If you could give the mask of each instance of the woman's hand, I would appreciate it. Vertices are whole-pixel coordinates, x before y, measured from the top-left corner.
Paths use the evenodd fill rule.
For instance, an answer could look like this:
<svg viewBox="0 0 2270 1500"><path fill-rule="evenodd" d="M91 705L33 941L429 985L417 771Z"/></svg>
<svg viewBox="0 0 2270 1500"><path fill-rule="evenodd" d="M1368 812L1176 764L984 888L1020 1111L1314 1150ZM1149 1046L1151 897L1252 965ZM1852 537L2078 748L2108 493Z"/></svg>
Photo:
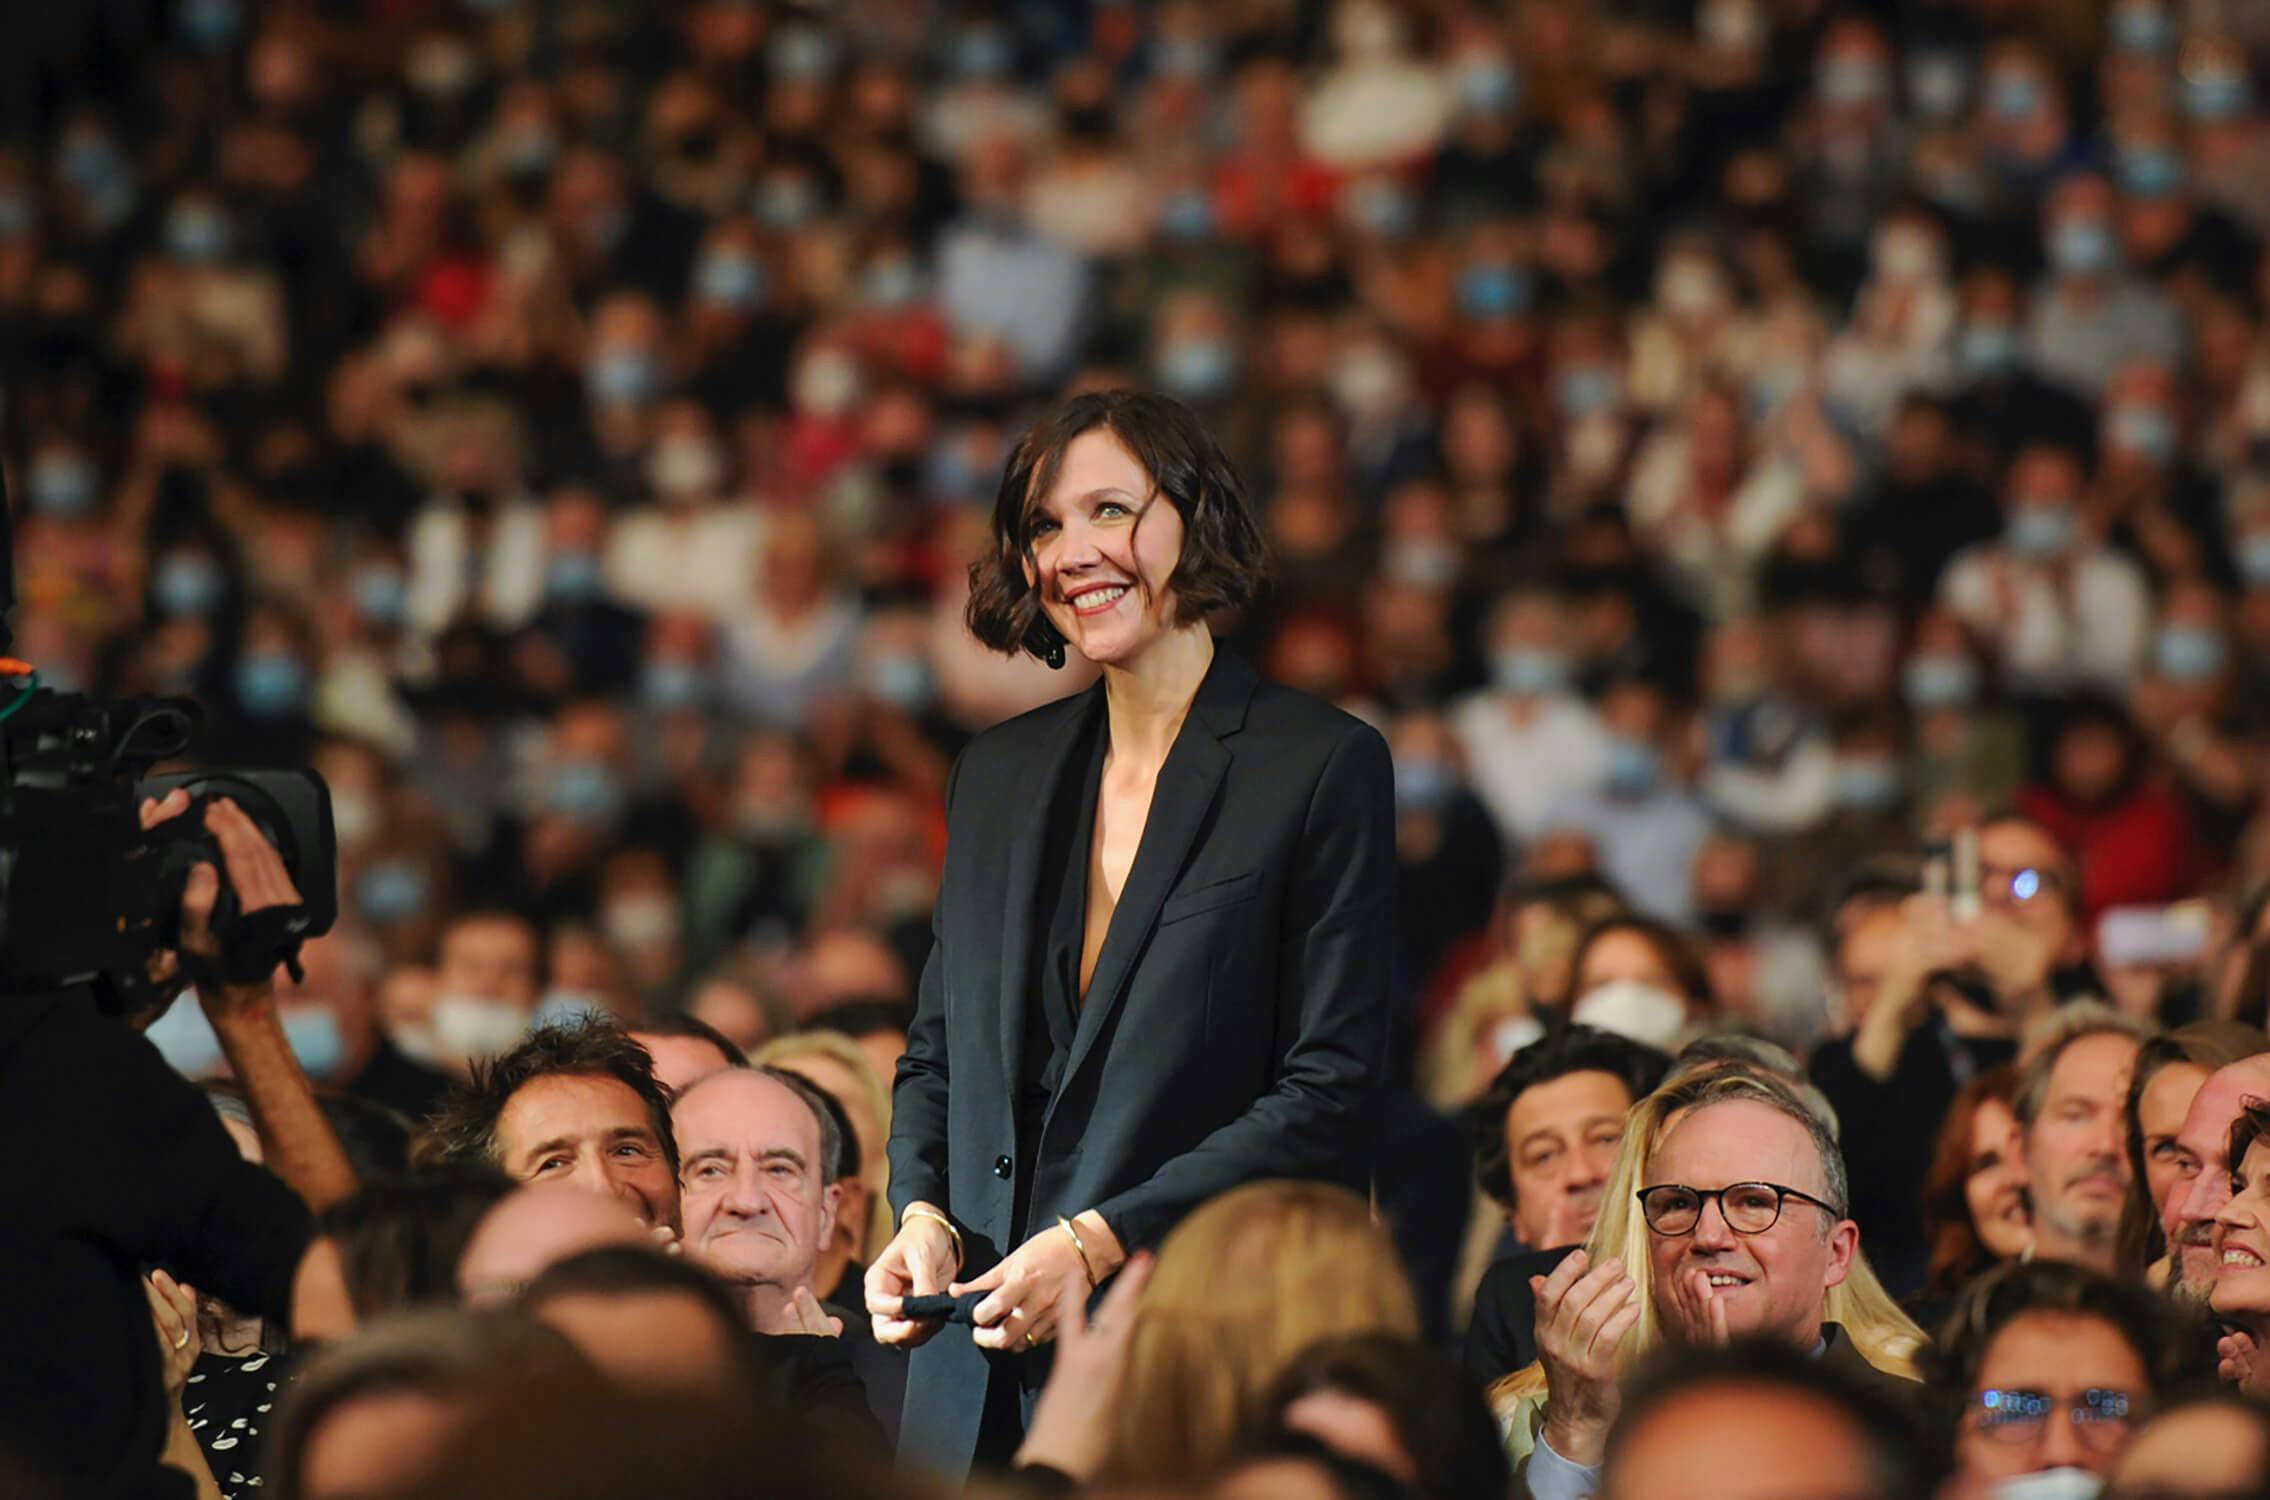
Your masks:
<svg viewBox="0 0 2270 1500"><path fill-rule="evenodd" d="M877 1343L906 1347L918 1346L936 1334L943 1325L939 1320L906 1320L900 1316L902 1298L911 1295L934 1295L943 1291L959 1268L959 1255L953 1236L939 1219L913 1212L919 1205L910 1205L895 1236L868 1270L863 1284L866 1307Z"/></svg>
<svg viewBox="0 0 2270 1500"><path fill-rule="evenodd" d="M970 1293L990 1293L974 1310L973 1342L983 1349L1030 1350L1056 1335L1067 1278L1076 1278L1081 1287L1089 1286L1090 1261L1109 1257L1093 1266L1098 1283L1118 1267L1120 1257L1118 1239L1091 1213L1080 1220L1080 1244L1059 1225L1039 1231L982 1276L950 1286L947 1291L957 1298Z"/></svg>
<svg viewBox="0 0 2270 1500"><path fill-rule="evenodd" d="M1090 1324L1085 1311L1087 1288L1084 1272L1068 1277L1059 1295L1061 1347L1015 1460L1017 1467L1046 1466L1084 1483L1092 1479L1104 1460L1111 1433L1111 1416L1118 1407L1140 1301L1156 1261L1148 1253L1135 1256L1121 1271Z"/></svg>
<svg viewBox="0 0 2270 1500"><path fill-rule="evenodd" d="M195 1291L174 1281L164 1270L158 1270L145 1280L145 1289L151 1308L163 1366L164 1386L169 1401L177 1403L201 1350Z"/></svg>

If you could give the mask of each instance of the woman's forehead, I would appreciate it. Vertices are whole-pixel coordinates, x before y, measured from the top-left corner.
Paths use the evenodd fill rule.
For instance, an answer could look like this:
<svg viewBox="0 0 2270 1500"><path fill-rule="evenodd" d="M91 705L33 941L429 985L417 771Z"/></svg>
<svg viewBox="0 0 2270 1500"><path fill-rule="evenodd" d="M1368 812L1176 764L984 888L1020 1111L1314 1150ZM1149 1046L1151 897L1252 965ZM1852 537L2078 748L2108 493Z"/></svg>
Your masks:
<svg viewBox="0 0 2270 1500"><path fill-rule="evenodd" d="M1082 433L1065 447L1053 476L1036 470L1033 507L1052 512L1102 493L1122 494L1139 500L1148 497L1153 488L1152 478L1116 434L1104 427Z"/></svg>

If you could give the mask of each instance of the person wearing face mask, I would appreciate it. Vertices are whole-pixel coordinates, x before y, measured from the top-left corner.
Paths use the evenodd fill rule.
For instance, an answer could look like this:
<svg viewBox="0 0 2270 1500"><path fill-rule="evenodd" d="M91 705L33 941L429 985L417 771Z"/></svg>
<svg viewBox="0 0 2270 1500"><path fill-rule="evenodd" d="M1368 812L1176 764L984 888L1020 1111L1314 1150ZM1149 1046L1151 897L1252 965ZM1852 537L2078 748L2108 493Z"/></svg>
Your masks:
<svg viewBox="0 0 2270 1500"><path fill-rule="evenodd" d="M439 942L434 995L428 1025L414 1033L397 1033L395 1044L417 1061L462 1075L471 1064L505 1051L519 1040L538 1001L541 960L535 928L517 913L476 909L458 914L444 930Z"/></svg>
<svg viewBox="0 0 2270 1500"><path fill-rule="evenodd" d="M1951 562L1941 580L1940 599L1978 638L1992 646L2013 686L2022 693L2053 694L2088 684L2122 692L2142 660L2148 643L2150 604L2147 583L2137 564L2098 541L2081 512L2087 474L2079 454L2045 443L2020 450L2005 479L2005 532L2000 539L1967 548Z"/></svg>
<svg viewBox="0 0 2270 1500"><path fill-rule="evenodd" d="M2194 826L2216 853L2228 850L2230 836L2244 825L2259 783L2246 742L2248 692L2243 666L2230 638L2230 607L2221 592L2204 579L2173 582L2164 591L2148 669L2130 699L2137 723L2165 759L2193 816Z"/></svg>
<svg viewBox="0 0 2270 1500"><path fill-rule="evenodd" d="M1472 786L1508 839L1523 843L1541 834L1571 798L1595 787L1610 756L1610 736L1595 710L1572 690L1565 609L1559 596L1546 588L1527 586L1510 590L1491 605L1482 631L1489 650L1491 683L1452 706L1449 719L1466 755Z"/></svg>
<svg viewBox="0 0 2270 1500"><path fill-rule="evenodd" d="M1960 1300L1928 1365L1933 1385L1961 1395L1953 1448L1955 1475L1946 1494L1989 1500L2095 1500L2132 1433L2183 1368L2180 1326L2146 1291L2079 1267L2046 1261L2007 1266L1974 1284Z"/></svg>
<svg viewBox="0 0 2270 1500"><path fill-rule="evenodd" d="M2109 181L2091 171L2066 176L2045 199L2040 223L2049 272L2035 295L2025 343L2028 361L2037 372L2092 398L2104 391L2117 368L2137 358L2175 362L2182 355L2183 333L2179 311L2159 291L2128 274L2116 225L2118 200Z"/></svg>
<svg viewBox="0 0 2270 1500"><path fill-rule="evenodd" d="M1677 753L1679 714L1660 684L1641 678L1631 678L1609 683L1600 695L1599 716L1609 738L1599 782L1556 814L1557 826L1584 829L1598 850L1602 874L1643 913L1670 922L1687 921L1693 906L1688 874L1711 829L1710 820L1688 786Z"/></svg>
<svg viewBox="0 0 2270 1500"><path fill-rule="evenodd" d="M1958 435L1965 449L2006 464L2020 449L2038 442L2052 442L2081 451L2092 449L2099 438L2093 404L2031 366L2025 336L2032 297L2013 264L1984 258L1964 271L1961 285L1962 319L1953 341L1957 393L1953 408Z"/></svg>
<svg viewBox="0 0 2270 1500"><path fill-rule="evenodd" d="M900 1440L901 1459L953 1476L1014 1451L1051 1362L1063 1301L1101 1284L1208 1198L1263 1177L1361 1185L1380 1124L1395 876L1392 759L1382 736L1325 703L1271 683L1214 643L1207 617L1250 600L1266 573L1266 543L1241 479L1190 410L1161 395L1109 389L1071 398L1024 435L1008 460L987 550L973 572L969 626L990 647L1061 663L1075 652L1104 669L1100 685L980 735L960 757L947 798L947 852L924 975L893 1102L890 1191L898 1232L869 1265L864 1294L879 1342L914 1346ZM970 1329L906 1316L909 1294L977 1295Z"/></svg>

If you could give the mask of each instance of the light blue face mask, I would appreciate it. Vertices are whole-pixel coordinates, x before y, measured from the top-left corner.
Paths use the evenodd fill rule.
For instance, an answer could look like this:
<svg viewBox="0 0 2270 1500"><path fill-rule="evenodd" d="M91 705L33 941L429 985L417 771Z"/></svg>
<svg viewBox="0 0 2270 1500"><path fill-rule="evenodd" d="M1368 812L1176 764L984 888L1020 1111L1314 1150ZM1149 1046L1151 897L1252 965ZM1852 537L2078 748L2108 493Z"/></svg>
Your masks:
<svg viewBox="0 0 2270 1500"><path fill-rule="evenodd" d="M195 1080L218 1075L225 1066L225 1059L218 1040L193 990L183 992L162 1016L143 1033L180 1075Z"/></svg>
<svg viewBox="0 0 2270 1500"><path fill-rule="evenodd" d="M2251 587L2270 588L2270 530L2255 531L2243 539L2237 549L2236 561L2240 576Z"/></svg>
<svg viewBox="0 0 2270 1500"><path fill-rule="evenodd" d="M1850 811L1877 812L1890 806L1898 799L1900 780L1896 767L1887 760L1874 757L1855 757L1837 762L1833 777L1833 796L1837 805Z"/></svg>
<svg viewBox="0 0 2270 1500"><path fill-rule="evenodd" d="M1519 317L1529 309L1533 293L1532 279L1526 268L1500 264L1477 264L1466 268L1459 277L1457 291L1460 308L1469 316L1478 319L1499 319Z"/></svg>
<svg viewBox="0 0 2270 1500"><path fill-rule="evenodd" d="M355 883L355 903L366 919L376 925L386 926L417 916L424 911L428 896L426 875L415 865L405 860L386 860L367 866Z"/></svg>
<svg viewBox="0 0 2270 1500"><path fill-rule="evenodd" d="M1410 756L1396 761L1393 768L1395 801L1399 809L1409 811L1432 812L1446 805L1456 790L1456 778L1447 764L1432 756Z"/></svg>
<svg viewBox="0 0 2270 1500"><path fill-rule="evenodd" d="M1493 657L1494 680L1502 690L1517 697L1535 697L1553 693L1562 688L1568 679L1568 664L1565 655L1556 651L1512 646Z"/></svg>
<svg viewBox="0 0 2270 1500"><path fill-rule="evenodd" d="M603 403L632 405L643 404L653 399L659 388L659 372L653 356L641 349L619 348L600 353L591 362L587 375L587 384L592 396Z"/></svg>
<svg viewBox="0 0 2270 1500"><path fill-rule="evenodd" d="M604 582L602 566L597 556L581 551L555 553L546 566L546 592L549 599L558 603L573 604L586 602L601 594Z"/></svg>
<svg viewBox="0 0 2270 1500"><path fill-rule="evenodd" d="M1651 742L1618 734L1609 740L1604 762L1603 783L1610 796L1626 799L1642 799L1656 790L1661 778L1662 755Z"/></svg>
<svg viewBox="0 0 2270 1500"><path fill-rule="evenodd" d="M266 720L285 719L298 714L306 705L309 688L307 667L295 656L284 651L261 651L245 655L237 664L234 680L237 698L244 711L253 718Z"/></svg>
<svg viewBox="0 0 2270 1500"><path fill-rule="evenodd" d="M1236 366L1233 352L1225 340L1210 338L1181 338L1167 345L1160 353L1158 374L1161 382L1171 394L1186 402L1203 402L1213 400L1226 392L1234 382Z"/></svg>
<svg viewBox="0 0 2270 1500"><path fill-rule="evenodd" d="M677 659L658 659L645 662L640 675L640 697L649 707L666 712L687 708L701 703L706 695L704 673L695 663Z"/></svg>
<svg viewBox="0 0 2270 1500"><path fill-rule="evenodd" d="M2150 4L2130 4L2113 11L2110 30L2114 46L2122 51L2155 55L2167 52L2174 43L2176 31L2174 21L2167 11Z"/></svg>
<svg viewBox="0 0 2270 1500"><path fill-rule="evenodd" d="M29 496L34 507L43 515L64 520L81 518L92 510L99 494L99 476L93 464L81 454L64 452L43 454L32 464L28 477Z"/></svg>
<svg viewBox="0 0 2270 1500"><path fill-rule="evenodd" d="M2127 403L2113 407L2107 423L2108 435L2114 445L2135 454L2153 465L2164 465L2173 455L2177 437L2173 417L2165 409L2151 405Z"/></svg>
<svg viewBox="0 0 2270 1500"><path fill-rule="evenodd" d="M153 595L161 613L169 617L208 616L219 606L225 592L226 582L217 564L201 554L178 553L167 556L160 564L153 582Z"/></svg>
<svg viewBox="0 0 2270 1500"><path fill-rule="evenodd" d="M2114 269L2118 258L2118 247L2109 225L2099 218L2086 217L2069 219L2057 226L2050 238L2048 249L2052 260L2058 269L2070 275L2095 276Z"/></svg>
<svg viewBox="0 0 2270 1500"><path fill-rule="evenodd" d="M754 256L742 252L721 250L703 256L697 264L693 287L700 298L737 310L752 309L762 300L765 288L763 263Z"/></svg>
<svg viewBox="0 0 2270 1500"><path fill-rule="evenodd" d="M307 1075L318 1082L332 1080L341 1072L346 1059L345 1037L336 1013L323 1004L279 1008L286 1041Z"/></svg>
<svg viewBox="0 0 2270 1500"><path fill-rule="evenodd" d="M621 807L622 795L615 773L606 764L580 760L565 763L555 768L547 785L546 804L551 812L582 822L594 824L606 822Z"/></svg>
<svg viewBox="0 0 2270 1500"><path fill-rule="evenodd" d="M2008 523L2007 536L2009 547L2019 557L2031 560L2044 560L2058 556L2066 551L2074 539L2076 524L2074 513L2069 506L2029 505L2018 510Z"/></svg>
<svg viewBox="0 0 2270 1500"><path fill-rule="evenodd" d="M1904 670L1903 688L1910 705L1920 710L1965 706L1976 700L1979 686L1978 670L1968 658L1951 654L1928 654L1911 657Z"/></svg>
<svg viewBox="0 0 2270 1500"><path fill-rule="evenodd" d="M1621 398L1621 382L1613 371L1596 365L1565 370L1555 381L1555 397L1563 412L1571 418L1581 418L1613 407Z"/></svg>
<svg viewBox="0 0 2270 1500"><path fill-rule="evenodd" d="M935 696L935 686L931 667L923 657L909 653L895 652L877 658L871 676L871 689L879 700L904 712L918 713L928 708Z"/></svg>
<svg viewBox="0 0 2270 1500"><path fill-rule="evenodd" d="M390 568L374 567L361 570L354 578L352 588L357 610L368 623L386 626L397 625L406 617L407 584L400 573Z"/></svg>
<svg viewBox="0 0 2270 1500"><path fill-rule="evenodd" d="M2115 163L2117 179L2123 191L2134 199L2156 200L2173 195L2183 187L2185 173L2183 157L2176 151L2166 147L2134 147L2118 152Z"/></svg>
<svg viewBox="0 0 2270 1500"><path fill-rule="evenodd" d="M2194 684L2212 681L2221 674L2228 658L2224 640L2215 632L2200 626L2170 625L2157 633L2153 648L2154 664L2161 675L2173 681Z"/></svg>
<svg viewBox="0 0 2270 1500"><path fill-rule="evenodd" d="M2185 111L2191 119L2206 123L2218 123L2236 118L2245 112L2250 102L2250 90L2247 78L2241 72L2229 71L2186 77L2181 88Z"/></svg>
<svg viewBox="0 0 2270 1500"><path fill-rule="evenodd" d="M1971 323L1963 329L1958 348L1958 358L1963 368L1975 378L1997 376L2013 368L2018 363L2020 344L2016 330L2009 325L1997 323Z"/></svg>
<svg viewBox="0 0 2270 1500"><path fill-rule="evenodd" d="M1186 244L1202 241L1214 232L1214 214L1206 194L1197 188L1180 189L1168 197L1161 207L1158 220L1160 230L1167 239Z"/></svg>

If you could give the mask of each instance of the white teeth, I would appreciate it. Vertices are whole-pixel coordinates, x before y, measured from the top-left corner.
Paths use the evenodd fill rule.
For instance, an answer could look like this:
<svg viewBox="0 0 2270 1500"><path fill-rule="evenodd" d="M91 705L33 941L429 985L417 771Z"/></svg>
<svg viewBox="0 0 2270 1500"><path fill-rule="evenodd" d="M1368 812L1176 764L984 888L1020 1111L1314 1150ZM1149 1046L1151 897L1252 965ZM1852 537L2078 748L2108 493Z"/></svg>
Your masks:
<svg viewBox="0 0 2270 1500"><path fill-rule="evenodd" d="M1716 1287L1737 1286L1742 1284L1739 1279L1731 1276L1714 1275L1709 1278L1709 1285Z"/></svg>
<svg viewBox="0 0 2270 1500"><path fill-rule="evenodd" d="M2259 1267L2264 1264L2262 1258L2247 1251L2233 1248L2225 1250L2220 1263L2227 1266L2240 1266Z"/></svg>
<svg viewBox="0 0 2270 1500"><path fill-rule="evenodd" d="M1085 609L1104 606L1116 601L1129 591L1124 585L1096 590L1077 596L1074 602L1078 608Z"/></svg>

